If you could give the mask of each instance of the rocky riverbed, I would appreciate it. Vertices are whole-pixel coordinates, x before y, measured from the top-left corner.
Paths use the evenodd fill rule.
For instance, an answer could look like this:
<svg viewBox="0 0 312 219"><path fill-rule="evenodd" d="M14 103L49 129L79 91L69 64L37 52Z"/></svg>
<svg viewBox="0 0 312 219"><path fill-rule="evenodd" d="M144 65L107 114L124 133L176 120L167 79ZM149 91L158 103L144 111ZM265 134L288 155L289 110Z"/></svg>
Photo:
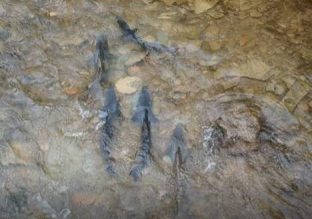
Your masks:
<svg viewBox="0 0 312 219"><path fill-rule="evenodd" d="M0 5L0 218L212 218L310 218L312 213L312 5L310 0L142 0L78 0L32 1L1 0ZM141 90L144 85L148 87L153 103L153 112L159 121L151 124L151 160L139 181L135 182L129 174L140 145L141 128L131 120ZM118 177L112 177L106 174L100 150L100 135L102 123L99 113L103 104L103 91L114 85L123 118L114 124L114 139L111 143L111 152ZM107 37L111 55L108 68L106 83L90 88L96 73L93 62L97 36L103 32ZM117 15L125 19L143 40L157 43L175 48L176 53L145 51L135 43L123 40L116 19ZM173 159L168 154L175 128L177 124L181 125L185 139L177 143L185 145L176 150L181 159Z"/></svg>

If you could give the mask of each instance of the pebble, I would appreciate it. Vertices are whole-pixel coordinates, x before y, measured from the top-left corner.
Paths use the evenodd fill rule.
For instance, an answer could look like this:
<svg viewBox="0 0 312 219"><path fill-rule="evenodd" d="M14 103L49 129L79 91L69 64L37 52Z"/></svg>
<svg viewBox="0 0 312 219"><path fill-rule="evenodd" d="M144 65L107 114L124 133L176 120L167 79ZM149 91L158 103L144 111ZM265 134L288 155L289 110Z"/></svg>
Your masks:
<svg viewBox="0 0 312 219"><path fill-rule="evenodd" d="M10 34L7 30L0 28L0 40L3 41L7 40L10 36Z"/></svg>
<svg viewBox="0 0 312 219"><path fill-rule="evenodd" d="M142 87L142 80L138 77L134 77L128 76L126 77L121 79L116 82L116 88L119 93L126 94L132 94L134 93Z"/></svg>
<svg viewBox="0 0 312 219"><path fill-rule="evenodd" d="M208 10L209 9L213 8L218 2L220 0L196 0L193 3L193 5L192 9L196 12L194 13L199 14Z"/></svg>

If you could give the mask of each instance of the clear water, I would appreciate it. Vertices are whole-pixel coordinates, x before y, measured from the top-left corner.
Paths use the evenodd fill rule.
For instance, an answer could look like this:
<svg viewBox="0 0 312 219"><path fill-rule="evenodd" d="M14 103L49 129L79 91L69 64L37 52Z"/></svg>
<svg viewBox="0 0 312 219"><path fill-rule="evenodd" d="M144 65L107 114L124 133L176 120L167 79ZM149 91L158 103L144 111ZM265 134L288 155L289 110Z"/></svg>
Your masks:
<svg viewBox="0 0 312 219"><path fill-rule="evenodd" d="M0 8L0 218L310 218L312 211L312 131L312 98L311 94L312 72L312 4L309 0L265 1L219 1L214 7L203 13L197 15L188 4L167 5L160 1L40 0L25 1L1 0ZM117 94L124 119L114 124L116 134L111 146L118 177L112 178L105 173L99 146L99 138L101 123L98 115L103 102L102 93L105 88L130 75L139 81L136 91L126 95L121 88ZM141 128L132 122L131 117L142 85L147 85L153 100L153 110L159 122L152 125L151 163L144 171L140 181L134 182L129 174L139 147ZM110 62L107 85L97 88L90 94L88 87L92 82L95 72L91 62L95 47L96 36L105 32L113 57ZM121 16L146 40L176 47L178 54L154 53L146 54L138 45L121 40L121 32L116 22L116 16ZM173 130L178 123L183 123L187 145L187 158L183 167L173 165L166 153Z"/></svg>

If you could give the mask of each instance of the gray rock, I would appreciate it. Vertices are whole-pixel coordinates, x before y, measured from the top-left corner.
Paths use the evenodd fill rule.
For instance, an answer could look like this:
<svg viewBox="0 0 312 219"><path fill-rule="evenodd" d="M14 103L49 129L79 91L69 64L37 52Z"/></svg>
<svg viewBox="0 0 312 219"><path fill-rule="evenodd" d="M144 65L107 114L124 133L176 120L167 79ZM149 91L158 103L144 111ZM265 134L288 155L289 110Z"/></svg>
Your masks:
<svg viewBox="0 0 312 219"><path fill-rule="evenodd" d="M7 40L10 36L10 34L7 30L0 28L0 40L3 41Z"/></svg>

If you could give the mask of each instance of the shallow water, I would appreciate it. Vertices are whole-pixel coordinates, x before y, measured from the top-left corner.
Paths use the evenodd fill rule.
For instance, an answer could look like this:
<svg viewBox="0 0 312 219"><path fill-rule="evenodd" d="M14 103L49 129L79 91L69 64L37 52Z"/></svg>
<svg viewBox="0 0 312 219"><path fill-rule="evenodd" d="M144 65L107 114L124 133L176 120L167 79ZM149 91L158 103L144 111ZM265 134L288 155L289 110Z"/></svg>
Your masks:
<svg viewBox="0 0 312 219"><path fill-rule="evenodd" d="M310 0L295 1L235 0L214 1L213 7L201 13L195 3L189 4L184 1L134 1L98 0L56 1L39 0L25 1L1 0L0 8L0 218L309 218L312 211L312 95L312 5ZM153 100L153 111L159 121L151 125L152 138L151 161L138 182L134 182L129 174L140 144L141 127L133 123L131 119L142 86L147 86ZM99 117L99 112L103 105L103 90L114 84L123 118L114 122L115 137L111 144L117 176L111 177L105 173L104 165L99 146L99 139L102 123ZM91 59L95 53L95 37L104 32L107 37L112 57L109 62L108 78L104 86L95 86L91 93L89 88L96 74ZM147 53L134 43L123 41L115 16L122 16L146 41L157 42L176 48L177 54L151 52ZM178 123L183 124L187 148L183 165L177 165L167 154L172 133Z"/></svg>

